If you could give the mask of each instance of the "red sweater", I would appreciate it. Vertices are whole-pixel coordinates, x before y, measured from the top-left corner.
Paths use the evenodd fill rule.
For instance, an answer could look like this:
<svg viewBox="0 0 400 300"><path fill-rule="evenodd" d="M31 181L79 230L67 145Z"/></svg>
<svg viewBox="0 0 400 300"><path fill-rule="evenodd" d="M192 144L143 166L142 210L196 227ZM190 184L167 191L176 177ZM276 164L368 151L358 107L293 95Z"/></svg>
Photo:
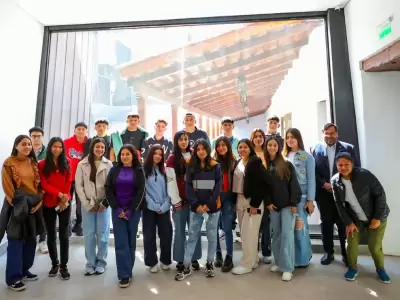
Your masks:
<svg viewBox="0 0 400 300"><path fill-rule="evenodd" d="M58 194L60 193L67 194L69 199L71 200L70 192L72 181L71 172L67 172L63 173L59 172L58 170L51 172L49 177L46 177L43 172L43 169L45 164L45 160L41 160L39 163L39 171L41 182L41 187L45 193L43 198L43 202L44 206L49 207L56 207L59 201Z"/></svg>
<svg viewBox="0 0 400 300"><path fill-rule="evenodd" d="M80 162L84 155L84 147L87 140L87 136L81 144L77 139L75 135L65 140L64 141L66 157L70 160L71 164L71 171L73 180L74 180L77 167L78 163Z"/></svg>

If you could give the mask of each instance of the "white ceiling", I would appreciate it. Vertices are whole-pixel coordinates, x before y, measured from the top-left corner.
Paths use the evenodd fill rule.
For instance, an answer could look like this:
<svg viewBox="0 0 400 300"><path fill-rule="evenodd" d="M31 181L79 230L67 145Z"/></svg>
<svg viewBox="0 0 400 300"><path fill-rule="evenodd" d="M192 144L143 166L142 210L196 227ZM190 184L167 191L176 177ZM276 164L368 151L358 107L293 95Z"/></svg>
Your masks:
<svg viewBox="0 0 400 300"><path fill-rule="evenodd" d="M142 1L138 0L16 0L19 6L35 19L44 25L60 25L115 22L153 20L186 18L241 15L262 14L293 12L324 11L330 8L333 8L347 1L341 0L201 0L197 1L191 0L146 0Z"/></svg>

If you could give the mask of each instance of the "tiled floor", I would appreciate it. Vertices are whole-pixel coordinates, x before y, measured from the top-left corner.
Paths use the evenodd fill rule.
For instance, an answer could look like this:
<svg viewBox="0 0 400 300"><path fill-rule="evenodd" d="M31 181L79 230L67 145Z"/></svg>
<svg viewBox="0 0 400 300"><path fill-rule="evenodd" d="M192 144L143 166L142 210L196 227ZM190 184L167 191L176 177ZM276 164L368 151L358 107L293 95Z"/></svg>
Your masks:
<svg viewBox="0 0 400 300"><path fill-rule="evenodd" d="M218 272L216 277L212 279L206 279L201 271L195 273L184 282L174 282L174 270L157 274L150 274L143 264L143 248L138 249L133 282L129 288L121 289L117 286L114 250L111 246L108 257L109 265L106 274L99 276L85 277L82 272L85 262L84 250L82 245L72 245L70 251L70 258L69 269L71 273L71 280L65 282L57 278L48 278L47 274L50 265L48 256L38 254L32 271L40 275L40 280L36 282L29 282L27 290L19 293L8 290L4 282L5 257L0 258L0 300L16 299L23 300L27 299L56 300L110 300L135 299L150 300L157 299L168 300L181 298L187 300L195 299L220 300L230 299L235 300L271 299L276 300L332 300L391 299L396 300L400 299L400 258L387 258L386 262L388 271L392 278L392 283L388 285L382 284L376 279L373 265L370 257L361 257L360 262L360 274L356 282L346 282L343 278L344 267L341 263L337 262L330 266L320 266L319 261L321 256L314 254L312 264L307 270L296 270L294 280L289 283L282 282L277 274L270 273L267 266L263 265L250 275L237 276ZM237 252L233 255L238 260L241 252Z"/></svg>

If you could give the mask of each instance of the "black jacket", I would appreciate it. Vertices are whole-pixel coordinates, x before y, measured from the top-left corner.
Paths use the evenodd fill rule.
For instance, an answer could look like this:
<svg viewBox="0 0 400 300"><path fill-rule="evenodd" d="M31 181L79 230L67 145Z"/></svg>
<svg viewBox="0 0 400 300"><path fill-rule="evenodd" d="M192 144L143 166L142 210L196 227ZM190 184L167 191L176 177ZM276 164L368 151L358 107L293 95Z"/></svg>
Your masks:
<svg viewBox="0 0 400 300"><path fill-rule="evenodd" d="M135 168L134 176L134 180L135 184L131 186L135 191L134 195L134 199L132 199L130 209L134 211L137 210L142 210L146 207L145 192L145 175L142 166ZM118 202L116 198L116 181L122 168L118 166L113 166L109 172L105 185L105 190L107 199L109 204L114 211L119 208Z"/></svg>
<svg viewBox="0 0 400 300"><path fill-rule="evenodd" d="M384 220L388 217L390 210L387 204L385 191L377 178L369 171L363 168L353 168L351 175L351 181L354 193L356 196L359 203L370 223L372 219ZM353 223L359 226L360 222L355 213L351 208L348 202L346 202L345 187L341 180L343 176L339 173L338 173L332 177L331 182L335 201L339 214L345 225L349 225Z"/></svg>

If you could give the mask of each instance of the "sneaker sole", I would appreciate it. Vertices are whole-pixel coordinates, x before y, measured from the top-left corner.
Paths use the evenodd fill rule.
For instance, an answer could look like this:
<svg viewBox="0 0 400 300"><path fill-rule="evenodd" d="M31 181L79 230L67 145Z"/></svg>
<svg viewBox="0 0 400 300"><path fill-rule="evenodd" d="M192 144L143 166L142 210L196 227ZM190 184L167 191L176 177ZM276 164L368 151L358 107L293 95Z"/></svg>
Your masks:
<svg viewBox="0 0 400 300"><path fill-rule="evenodd" d="M119 282L119 287L122 288L126 288L130 286L131 282L131 280L128 280L130 281L126 284L120 284Z"/></svg>
<svg viewBox="0 0 400 300"><path fill-rule="evenodd" d="M24 276L23 281L36 281L40 278L39 277L33 278L29 278L25 277Z"/></svg>
<svg viewBox="0 0 400 300"><path fill-rule="evenodd" d="M67 277L63 278L60 274L60 279L65 281L70 279L72 277Z"/></svg>
<svg viewBox="0 0 400 300"><path fill-rule="evenodd" d="M26 286L25 286L18 288L14 288L10 286L7 287L12 290L17 292L24 291L26 288Z"/></svg>
<svg viewBox="0 0 400 300"><path fill-rule="evenodd" d="M178 281L182 281L188 277L193 273L191 272L187 274L184 276L185 277L179 279L175 277L175 280Z"/></svg>
<svg viewBox="0 0 400 300"><path fill-rule="evenodd" d="M358 274L357 272L353 278L345 278L346 281L355 281L357 276L358 276Z"/></svg>
<svg viewBox="0 0 400 300"><path fill-rule="evenodd" d="M50 278L55 277L58 275L56 274L48 274L48 277L52 277Z"/></svg>

